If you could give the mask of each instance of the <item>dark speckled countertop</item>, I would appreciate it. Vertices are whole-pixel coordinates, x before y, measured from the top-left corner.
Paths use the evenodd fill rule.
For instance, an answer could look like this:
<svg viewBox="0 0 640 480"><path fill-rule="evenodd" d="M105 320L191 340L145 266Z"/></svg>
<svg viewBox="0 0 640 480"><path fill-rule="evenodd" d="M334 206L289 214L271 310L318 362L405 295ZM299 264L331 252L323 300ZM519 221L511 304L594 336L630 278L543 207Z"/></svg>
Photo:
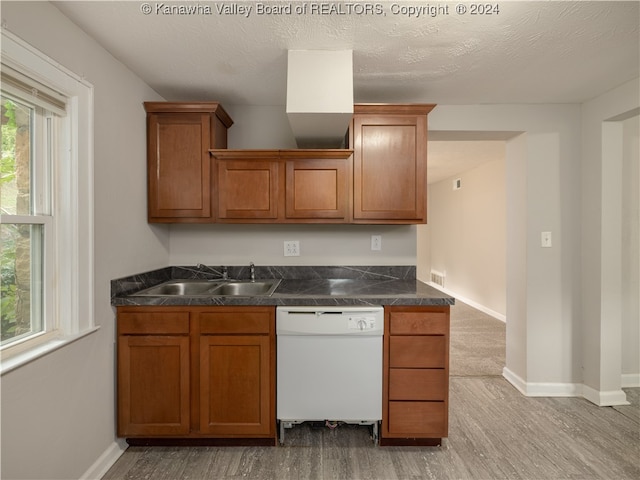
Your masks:
<svg viewBox="0 0 640 480"><path fill-rule="evenodd" d="M170 296L135 296L136 292L169 280L182 279L217 279L221 273L219 267L202 266L198 267L170 267L111 281L111 304L115 306L156 305L272 305L276 306L299 305L409 305L414 306L427 305L454 305L454 298L420 281L415 279L415 266L390 267L386 266L362 267L256 267L256 279L281 278L281 283L271 296L240 297L222 296L194 297ZM248 267L228 267L229 278L248 279Z"/></svg>

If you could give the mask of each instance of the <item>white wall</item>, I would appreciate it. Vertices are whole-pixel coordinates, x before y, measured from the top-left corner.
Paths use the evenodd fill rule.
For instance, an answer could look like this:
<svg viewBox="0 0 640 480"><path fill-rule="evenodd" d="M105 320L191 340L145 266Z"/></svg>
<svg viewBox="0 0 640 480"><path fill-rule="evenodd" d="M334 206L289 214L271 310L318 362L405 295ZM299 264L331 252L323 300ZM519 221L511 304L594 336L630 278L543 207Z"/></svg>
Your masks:
<svg viewBox="0 0 640 480"><path fill-rule="evenodd" d="M497 154L495 159L453 177L429 185L429 197L430 259L431 268L446 275L445 286L447 290L502 319L506 313L506 213L505 142L494 141L492 148ZM453 190L453 179L461 179L462 188Z"/></svg>
<svg viewBox="0 0 640 480"><path fill-rule="evenodd" d="M95 119L95 323L101 327L97 332L27 365L2 376L1 408L2 479L78 479L86 473L95 477L105 465L119 454L121 444L115 443L114 372L114 312L109 302L110 279L163 266L169 262L169 242L168 229L147 226L146 219L145 115L142 101L161 99L150 88L75 26L54 7L46 2L2 2L3 27L94 85Z"/></svg>
<svg viewBox="0 0 640 480"><path fill-rule="evenodd" d="M624 129L623 121L637 115L640 107L640 94L637 78L582 105L582 146L583 156L581 172L582 203L581 232L583 243L581 292L582 296L583 325L582 340L585 396L595 403L602 405L624 403L626 398L621 389L622 361L621 347L623 291L622 287L623 233L622 201L624 153Z"/></svg>
<svg viewBox="0 0 640 480"><path fill-rule="evenodd" d="M251 261L258 265L416 265L416 226L324 225L183 225L173 225L171 229L171 248L170 261L172 265L194 265L198 263L213 265L247 265ZM283 257L283 242L297 239L300 243L300 257ZM378 251L371 251L371 235L382 235L382 249Z"/></svg>
<svg viewBox="0 0 640 480"><path fill-rule="evenodd" d="M580 107L576 105L486 106L439 105L430 115L430 129L439 131L498 132L525 132L507 143L507 263L507 352L505 376L527 394L535 394L543 385L547 392L564 389L581 380L581 354L576 344L580 336L580 230L579 226L580 190L575 173L580 171ZM541 231L553 231L554 247L546 250L540 247Z"/></svg>
<svg viewBox="0 0 640 480"><path fill-rule="evenodd" d="M640 178L640 116L635 116L623 122L622 206L622 258L621 262L622 270L622 326L622 373L623 377L622 386L640 386L640 251L640 196L639 192Z"/></svg>

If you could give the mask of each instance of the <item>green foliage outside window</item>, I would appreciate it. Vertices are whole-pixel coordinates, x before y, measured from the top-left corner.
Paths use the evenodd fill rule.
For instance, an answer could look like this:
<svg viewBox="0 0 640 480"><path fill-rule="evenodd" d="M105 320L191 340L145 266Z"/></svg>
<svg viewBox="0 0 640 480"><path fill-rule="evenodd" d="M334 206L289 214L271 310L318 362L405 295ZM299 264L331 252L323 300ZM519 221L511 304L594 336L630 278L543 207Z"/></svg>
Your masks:
<svg viewBox="0 0 640 480"><path fill-rule="evenodd" d="M18 225L4 224L0 230L0 308L1 320L0 339L4 341L21 334L17 319L18 301L16 275L16 240L19 236ZM11 194L15 190L16 170L16 157L15 153L17 130L15 115L15 103L7 99L3 99L2 106L2 124L1 128L2 152L0 163L0 207L2 214L15 213L15 193Z"/></svg>

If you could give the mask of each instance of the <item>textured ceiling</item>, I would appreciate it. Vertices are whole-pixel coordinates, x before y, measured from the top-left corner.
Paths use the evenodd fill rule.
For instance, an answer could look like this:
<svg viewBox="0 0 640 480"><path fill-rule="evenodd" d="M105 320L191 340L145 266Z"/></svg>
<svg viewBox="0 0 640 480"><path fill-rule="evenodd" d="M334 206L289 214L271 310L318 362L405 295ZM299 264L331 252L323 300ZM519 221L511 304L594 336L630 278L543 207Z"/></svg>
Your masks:
<svg viewBox="0 0 640 480"><path fill-rule="evenodd" d="M504 1L497 3L500 12L486 15L457 14L454 2L383 2L359 2L360 8L354 9L355 2L261 2L269 6L292 6L292 13L273 14L259 13L258 2L150 1L151 14L143 14L143 2L89 1L54 2L60 10L168 100L215 99L227 104L246 105L285 105L287 56L288 49L353 49L354 101L359 102L421 102L447 104L525 103L572 103L585 101L638 76L639 68L639 2L584 1L536 2ZM396 13L398 7L440 7L435 17L423 14L418 17ZM180 5L200 8L196 15L167 14L163 7ZM311 12L311 6L328 5L330 12L296 15L295 8L303 5ZM252 7L249 15L218 13L222 7ZM379 7L379 14L356 14L366 6Z"/></svg>
<svg viewBox="0 0 640 480"><path fill-rule="evenodd" d="M406 102L447 104L582 103L639 76L640 44L640 1L500 1L491 15L472 15L468 2L466 14L456 12L457 2L415 2L411 1L349 2L239 2L184 1L85 1L53 2L60 10L167 100L216 100L228 105L286 105L287 50L353 50L354 100L358 103L387 103ZM459 144L442 138L438 145L430 141L429 182L448 177L477 164L500 150L495 142L474 142ZM258 4L286 9L280 14L259 13ZM197 10L195 15L169 14L177 5ZM403 14L399 8L416 7L413 15ZM295 8L307 8L307 15L295 14ZM372 14L359 12L369 8L375 10ZM150 6L150 13L144 14L145 5Z"/></svg>

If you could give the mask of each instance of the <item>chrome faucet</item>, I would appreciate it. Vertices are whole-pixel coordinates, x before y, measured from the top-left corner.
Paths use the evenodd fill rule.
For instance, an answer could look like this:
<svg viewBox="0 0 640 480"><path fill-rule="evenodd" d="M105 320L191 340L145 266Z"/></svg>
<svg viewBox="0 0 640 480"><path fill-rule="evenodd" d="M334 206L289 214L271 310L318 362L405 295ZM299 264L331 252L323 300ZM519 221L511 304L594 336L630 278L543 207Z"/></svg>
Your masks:
<svg viewBox="0 0 640 480"><path fill-rule="evenodd" d="M250 280L253 282L255 282L255 266L253 262L250 262Z"/></svg>
<svg viewBox="0 0 640 480"><path fill-rule="evenodd" d="M228 270L226 266L222 266L221 268L222 272L222 278L223 280L227 280L228 278Z"/></svg>

